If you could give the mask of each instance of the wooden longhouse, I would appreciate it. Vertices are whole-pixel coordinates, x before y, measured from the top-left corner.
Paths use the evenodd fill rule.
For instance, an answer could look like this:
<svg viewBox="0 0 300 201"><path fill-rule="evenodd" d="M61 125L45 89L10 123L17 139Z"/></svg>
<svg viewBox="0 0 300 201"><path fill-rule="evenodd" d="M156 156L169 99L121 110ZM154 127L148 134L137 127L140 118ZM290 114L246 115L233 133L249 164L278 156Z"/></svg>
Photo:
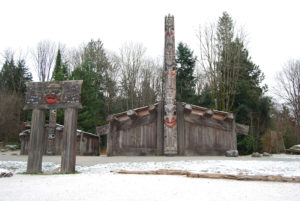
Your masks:
<svg viewBox="0 0 300 201"><path fill-rule="evenodd" d="M177 102L177 137L178 151L176 155L186 156L199 155L223 155L228 150L237 150L236 137L236 133L248 134L248 126L235 123L233 114L225 112L217 111L201 107L180 102ZM124 155L128 156L159 155L164 155L164 132L163 111L162 102L156 104L109 116L108 118L109 124L98 128L97 129L98 134L103 135L107 134L107 155L110 156Z"/></svg>

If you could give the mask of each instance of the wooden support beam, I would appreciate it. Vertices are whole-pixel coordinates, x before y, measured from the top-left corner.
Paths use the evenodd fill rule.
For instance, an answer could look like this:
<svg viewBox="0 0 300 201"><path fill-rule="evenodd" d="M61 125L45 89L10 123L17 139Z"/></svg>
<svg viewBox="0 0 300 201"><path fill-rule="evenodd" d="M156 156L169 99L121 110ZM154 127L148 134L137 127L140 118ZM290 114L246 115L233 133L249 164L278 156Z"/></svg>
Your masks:
<svg viewBox="0 0 300 201"><path fill-rule="evenodd" d="M231 122L222 121L212 118L204 118L198 115L192 114L188 114L190 115L185 114L184 117L184 121L195 124L202 125L208 127L210 127L226 131L232 131L232 127Z"/></svg>
<svg viewBox="0 0 300 201"><path fill-rule="evenodd" d="M184 109L184 111L186 114L190 114L192 111L192 105L190 104L185 104Z"/></svg>
<svg viewBox="0 0 300 201"><path fill-rule="evenodd" d="M234 120L234 116L233 113L227 113L227 114L224 119L224 121L233 121Z"/></svg>
<svg viewBox="0 0 300 201"><path fill-rule="evenodd" d="M127 114L130 118L131 119L136 119L138 115L137 114L134 110L130 110L126 112L128 113Z"/></svg>
<svg viewBox="0 0 300 201"><path fill-rule="evenodd" d="M156 112L156 106L153 104L152 104L148 106L148 112L151 114Z"/></svg>
<svg viewBox="0 0 300 201"><path fill-rule="evenodd" d="M77 135L76 137L77 131L77 109L75 108L68 108L66 109L65 110L64 122L63 139L63 144L61 162L61 172L64 173L74 173L75 171L76 157L76 141Z"/></svg>
<svg viewBox="0 0 300 201"><path fill-rule="evenodd" d="M249 126L247 125L240 124L236 123L236 128L235 129L236 133L245 134L243 135L248 135L249 130Z"/></svg>
<svg viewBox="0 0 300 201"><path fill-rule="evenodd" d="M45 135L45 111L43 110L37 109L33 109L32 116L31 134L29 142L28 155L27 169L27 173L38 173L42 172L42 162L43 150Z"/></svg>
<svg viewBox="0 0 300 201"><path fill-rule="evenodd" d="M211 109L207 109L206 111L205 109L204 117L209 118L211 118L213 115L213 110Z"/></svg>
<svg viewBox="0 0 300 201"><path fill-rule="evenodd" d="M114 115L112 114L110 115L108 115L107 120L107 121L112 122L114 121L119 122L118 118Z"/></svg>

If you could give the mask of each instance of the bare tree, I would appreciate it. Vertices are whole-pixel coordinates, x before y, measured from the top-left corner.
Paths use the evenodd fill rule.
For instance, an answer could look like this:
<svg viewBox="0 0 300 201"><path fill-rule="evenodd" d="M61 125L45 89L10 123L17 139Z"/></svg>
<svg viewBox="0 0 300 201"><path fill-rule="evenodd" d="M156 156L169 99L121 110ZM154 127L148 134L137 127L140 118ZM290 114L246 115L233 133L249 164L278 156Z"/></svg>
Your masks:
<svg viewBox="0 0 300 201"><path fill-rule="evenodd" d="M36 73L38 74L39 81L50 81L55 62L55 59L57 50L56 43L52 42L46 40L44 41L40 41L37 45L36 49L32 52L34 60Z"/></svg>
<svg viewBox="0 0 300 201"><path fill-rule="evenodd" d="M241 56L245 39L242 28L239 33L235 31L233 23L230 17L227 13L223 13L223 16L220 18L217 26L212 23L205 26L204 29L199 28L197 36L199 40L200 53L199 62L200 67L203 68L206 79L211 89L215 104L215 109L218 109L227 111L231 111L234 104L236 93L238 77L241 66Z"/></svg>
<svg viewBox="0 0 300 201"><path fill-rule="evenodd" d="M161 64L154 60L150 58L149 58L144 61L144 64L140 71L139 79L138 84L139 87L138 92L139 102L139 106L143 106L147 105L152 104L161 96L161 87L162 79L161 74L162 76L161 70L163 69Z"/></svg>
<svg viewBox="0 0 300 201"><path fill-rule="evenodd" d="M145 49L141 44L137 44L130 42L132 43L125 43L122 47L121 46L119 58L120 56L120 63L122 75L121 76L121 84L123 89L125 93L122 95L125 95L126 99L126 108L127 110L133 108L137 105L137 100L136 93L137 95L137 90L139 86L137 85L140 78L139 75L141 67L145 64L143 58L145 53Z"/></svg>
<svg viewBox="0 0 300 201"><path fill-rule="evenodd" d="M289 107L292 113L292 115L296 122L297 127L300 128L300 60L289 60L285 66L284 66L282 71L276 75L277 85L278 86L275 90L275 92L279 97L285 101L285 102ZM298 130L297 140L298 144L300 141L300 133Z"/></svg>
<svg viewBox="0 0 300 201"><path fill-rule="evenodd" d="M106 108L108 113L114 112L112 110L113 107L116 103L119 92L118 84L120 80L120 64L119 57L114 53L110 52L107 54L108 64L108 65L105 72L104 73L104 96Z"/></svg>
<svg viewBox="0 0 300 201"><path fill-rule="evenodd" d="M219 56L217 47L216 32L216 25L212 23L207 25L206 25L203 30L200 26L197 36L199 41L200 53L199 60L199 64L203 69L208 83L211 88L213 99L214 97L215 105L216 110L218 107L217 96L219 88L219 84L221 81L221 73L219 68L217 68L218 56Z"/></svg>

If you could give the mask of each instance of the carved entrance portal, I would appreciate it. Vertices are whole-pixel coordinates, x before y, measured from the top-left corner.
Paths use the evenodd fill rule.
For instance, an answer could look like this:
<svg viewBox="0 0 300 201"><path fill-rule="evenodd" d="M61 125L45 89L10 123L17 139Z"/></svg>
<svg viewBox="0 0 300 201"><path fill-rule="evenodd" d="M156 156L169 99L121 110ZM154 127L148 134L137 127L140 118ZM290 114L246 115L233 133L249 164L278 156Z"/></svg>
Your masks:
<svg viewBox="0 0 300 201"><path fill-rule="evenodd" d="M27 173L38 173L42 171L42 160L44 140L46 136L45 131L45 109L54 109L61 108L65 109L64 123L63 142L61 165L61 173L71 172L75 172L76 154L76 141L77 119L77 110L82 107L80 101L82 80L74 80L72 81L39 82L26 83L26 90L27 88L24 110L32 110L32 117L31 134L28 151Z"/></svg>

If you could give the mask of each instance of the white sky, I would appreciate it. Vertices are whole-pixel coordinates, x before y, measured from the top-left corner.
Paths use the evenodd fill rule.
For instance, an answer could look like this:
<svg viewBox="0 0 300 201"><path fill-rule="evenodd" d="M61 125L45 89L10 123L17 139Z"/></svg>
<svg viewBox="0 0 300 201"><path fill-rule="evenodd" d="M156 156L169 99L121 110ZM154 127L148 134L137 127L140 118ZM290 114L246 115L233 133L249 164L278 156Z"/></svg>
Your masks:
<svg viewBox="0 0 300 201"><path fill-rule="evenodd" d="M184 0L179 1L171 0L154 0L148 1L136 0L81 0L46 0L0 0L0 53L9 48L19 51L27 52L31 48L35 47L38 42L46 39L64 44L68 47L76 47L93 39L99 39L103 42L106 49L117 51L125 41L141 42L147 49L148 54L154 57L163 55L164 37L164 16L170 13L175 16L175 36L176 42L182 41L186 43L194 50L195 54L199 54L196 32L200 24L204 27L205 23L216 22L225 10L231 15L237 26L242 26L247 33L248 49L253 60L262 70L266 76L265 83L271 86L275 84L274 74L280 70L288 59L300 59L300 28L299 24L300 16L298 0L267 1L258 0L245 1L237 0L226 1L218 0L200 1Z"/></svg>

